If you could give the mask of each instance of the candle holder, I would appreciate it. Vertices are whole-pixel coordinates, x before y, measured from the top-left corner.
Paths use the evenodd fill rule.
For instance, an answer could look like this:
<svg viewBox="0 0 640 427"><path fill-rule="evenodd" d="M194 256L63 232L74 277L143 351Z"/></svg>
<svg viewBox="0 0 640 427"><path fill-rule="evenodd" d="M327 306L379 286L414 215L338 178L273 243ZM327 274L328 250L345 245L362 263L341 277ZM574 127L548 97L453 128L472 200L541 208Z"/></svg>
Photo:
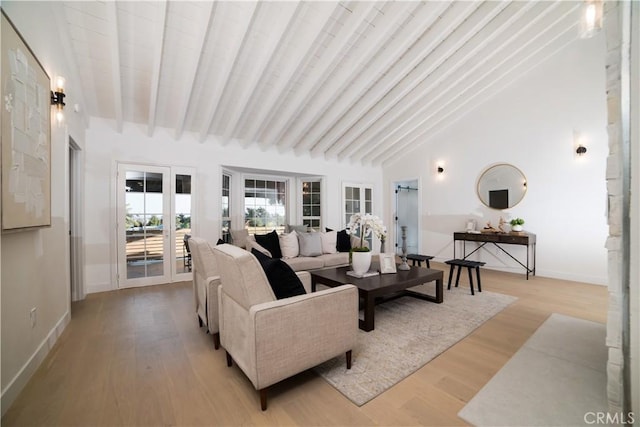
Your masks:
<svg viewBox="0 0 640 427"><path fill-rule="evenodd" d="M407 251L406 236L406 232L407 226L401 226L402 248L402 255L401 259L403 263L398 266L398 270L410 270L410 266L407 263Z"/></svg>

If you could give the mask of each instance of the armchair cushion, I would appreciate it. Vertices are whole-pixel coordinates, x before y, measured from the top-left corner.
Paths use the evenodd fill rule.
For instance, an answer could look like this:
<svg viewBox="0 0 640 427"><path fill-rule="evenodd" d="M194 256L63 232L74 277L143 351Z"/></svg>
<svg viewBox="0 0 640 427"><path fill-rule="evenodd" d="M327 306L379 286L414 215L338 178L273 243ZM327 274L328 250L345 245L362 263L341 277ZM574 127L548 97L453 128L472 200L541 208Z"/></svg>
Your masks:
<svg viewBox="0 0 640 427"><path fill-rule="evenodd" d="M300 279L290 266L280 259L270 258L258 250L252 249L252 253L259 261L266 275L270 285L277 299L281 299L305 294L305 289Z"/></svg>

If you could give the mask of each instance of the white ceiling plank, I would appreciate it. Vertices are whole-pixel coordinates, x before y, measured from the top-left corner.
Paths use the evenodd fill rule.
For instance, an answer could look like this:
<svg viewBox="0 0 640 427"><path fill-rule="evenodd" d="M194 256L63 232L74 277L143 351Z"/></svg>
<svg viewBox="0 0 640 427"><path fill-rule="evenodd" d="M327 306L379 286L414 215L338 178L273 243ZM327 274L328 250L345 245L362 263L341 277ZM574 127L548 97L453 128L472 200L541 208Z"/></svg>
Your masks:
<svg viewBox="0 0 640 427"><path fill-rule="evenodd" d="M168 2L163 0L161 5L158 6L157 13L157 18L155 24L155 40L157 41L153 52L153 62L151 79L148 116L147 131L149 137L153 136L155 129L157 116L159 84L162 61L162 54L164 47L166 31L165 30L168 6Z"/></svg>
<svg viewBox="0 0 640 427"><path fill-rule="evenodd" d="M244 81L241 90L241 94L236 98L231 118L226 125L226 130L223 136L222 144L226 145L239 130L237 127L242 116L245 112L251 98L255 94L256 88L264 74L265 71L274 57L274 52L280 47L284 37L291 29L295 20L299 15L303 7L301 2L294 2L274 3L282 8L276 12L276 18L269 23L273 32L270 36L267 47L258 52L250 77Z"/></svg>
<svg viewBox="0 0 640 427"><path fill-rule="evenodd" d="M314 96L300 116L284 136L284 147L294 146L294 151L299 155L308 151L315 141L307 136L311 128L315 126L329 112L339 113L335 107L336 101L342 98L343 94L358 80L366 85L374 84L375 75L370 73L367 69L371 62L405 25L410 16L424 4L416 2L407 2L405 3L386 3L378 6L386 6L377 20L371 24L375 26L354 55L348 57L337 71ZM372 76L364 79L365 75ZM334 113L331 118L336 118Z"/></svg>
<svg viewBox="0 0 640 427"><path fill-rule="evenodd" d="M297 47L296 52L278 52L279 55L295 55L295 60L290 62L288 66L279 69L279 76L269 98L262 101L261 106L254 121L248 124L247 138L241 143L245 148L258 140L258 135L262 133L280 111L280 106L285 98L285 94L292 84L293 77L306 61L306 56L311 50L315 42L321 35L323 30L336 10L341 7L337 3L325 2L312 3L307 14L312 13L311 21L302 18L296 23L296 27L290 37L296 39ZM264 149L268 144L261 144Z"/></svg>
<svg viewBox="0 0 640 427"><path fill-rule="evenodd" d="M347 144L372 125L383 115L388 104L388 94L419 66L446 37L467 19L482 4L474 2L454 2L440 17L392 67L358 102L358 106L352 109L348 117L343 118L343 121L352 121L356 115L355 123L347 128L342 135L331 134L334 141L325 153L325 158L332 158ZM375 109L379 114L369 113Z"/></svg>
<svg viewBox="0 0 640 427"><path fill-rule="evenodd" d="M433 91L440 90L444 82L464 66L467 60L477 54L477 51L499 36L530 8L535 3L515 2L510 4L502 3L490 3L489 6L499 5L504 7L491 10L478 9L472 18L467 20L439 45L427 59L414 70L415 78L411 76L393 90L389 96L390 101L386 104L387 110L375 123L363 132L341 151L337 155L342 158L361 152L363 145L372 150L372 144L383 145L387 137L400 129L406 122L402 122L402 117L418 117L416 104L430 101L433 97ZM506 41L510 38L502 36L502 40ZM497 48L489 54L497 52Z"/></svg>
<svg viewBox="0 0 640 427"><path fill-rule="evenodd" d="M347 23L343 25L324 51L315 66L306 77L304 86L296 93L295 98L286 105L283 113L276 118L276 122L272 124L266 133L261 138L261 143L270 145L278 144L280 148L284 148L278 143L283 134L296 118L298 114L305 106L313 95L331 73L341 59L343 50L347 49L354 35L364 21L369 18L371 12L375 12L375 2L354 2Z"/></svg>
<svg viewBox="0 0 640 427"><path fill-rule="evenodd" d="M371 144L367 144L367 150L352 151L347 147L337 155L351 156L351 161L355 161L378 146L384 146L396 135L408 133L407 129L416 123L424 123L430 115L427 111L431 106L445 105L448 100L460 91L477 82L488 68L492 73L495 68L495 63L499 62L521 43L519 37L555 8L558 3L544 2L534 3L514 2L502 14L483 29L481 33L452 56L445 67L441 67L415 88L416 96L408 100L403 108L385 116L384 123L368 136ZM538 29L534 27L533 32L538 33Z"/></svg>
<svg viewBox="0 0 640 427"><path fill-rule="evenodd" d="M479 95L486 95L485 99L496 93L505 86L505 80L512 76L520 76L531 69L528 61L534 58L533 64L537 64L552 55L567 44L569 40L575 39L575 26L577 22L573 19L574 11L580 6L575 3L561 2L561 8L563 4L567 13L560 15L555 13L547 16L548 20L542 20L540 24L521 34L520 38L512 39L513 49L504 49L504 58L494 63L471 83L466 82L465 87L456 88L455 95L450 98L447 103L437 108L424 123L423 127L415 127L412 132L395 141L390 142L384 146L380 146L363 155L359 161L380 164L410 145L422 138L443 120L455 113L460 117L471 108L473 102Z"/></svg>
<svg viewBox="0 0 640 427"><path fill-rule="evenodd" d="M117 9L117 2L106 2L107 17L109 28L109 34L108 36L111 60L112 87L113 91L116 128L118 133L121 133L123 129L123 116L121 75L120 68L120 54L118 30Z"/></svg>
<svg viewBox="0 0 640 427"><path fill-rule="evenodd" d="M222 101L222 96L226 87L243 46L250 31L251 25L256 16L258 6L257 2L247 3L249 9L247 15L243 16L238 24L243 30L242 32L243 36L230 41L230 53L226 56L223 71L216 79L214 92L210 95L211 102L200 131L200 141L203 142L207 138L210 128ZM220 27L217 27L215 37L224 37L219 30Z"/></svg>
<svg viewBox="0 0 640 427"><path fill-rule="evenodd" d="M180 139L182 135L191 99L193 94L196 89L194 85L196 77L199 67L206 39L212 24L216 9L216 2L204 3L205 12L204 13L206 17L203 22L204 25L199 26L196 39L196 43L184 81L183 97L179 107L175 132L175 138Z"/></svg>
<svg viewBox="0 0 640 427"><path fill-rule="evenodd" d="M325 117L305 136L305 140L310 142L312 158L325 154L325 150L334 143L339 136L345 132L360 119L360 114L353 114L357 104L373 86L369 80L358 79L341 94L341 105L333 108L331 117ZM383 54L378 55L368 69L368 73L378 79L389 71L390 69L447 8L449 4L445 2L429 3L416 3L419 9L413 13L413 17L400 31L385 49Z"/></svg>

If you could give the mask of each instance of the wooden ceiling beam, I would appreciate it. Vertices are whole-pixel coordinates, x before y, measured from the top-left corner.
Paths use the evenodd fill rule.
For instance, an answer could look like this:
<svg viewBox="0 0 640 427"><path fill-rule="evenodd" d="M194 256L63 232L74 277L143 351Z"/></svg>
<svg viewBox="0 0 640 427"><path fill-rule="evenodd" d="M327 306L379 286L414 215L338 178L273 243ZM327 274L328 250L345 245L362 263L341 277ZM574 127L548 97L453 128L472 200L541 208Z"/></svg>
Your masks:
<svg viewBox="0 0 640 427"><path fill-rule="evenodd" d="M160 76L162 64L162 53L165 45L167 12L168 8L168 2L164 0L157 5L157 16L155 22L155 47L153 53L153 63L151 71L148 117L147 126L147 133L149 137L152 137L155 131L158 106L158 99Z"/></svg>
<svg viewBox="0 0 640 427"><path fill-rule="evenodd" d="M247 113L247 108L250 103L251 97L256 95L256 89L261 80L264 76L265 71L274 60L274 54L282 45L284 38L291 30L303 7L301 2L282 2L273 4L281 8L271 13L269 21L270 35L265 47L258 50L259 57L254 58L250 68L251 70L249 78L243 79L241 88L239 88L240 94L234 98L234 104L230 107L232 108L231 117L224 126L226 130L223 135L222 144L225 145L239 132L238 125L243 115Z"/></svg>
<svg viewBox="0 0 640 427"><path fill-rule="evenodd" d="M341 126L340 129L344 129L343 133L333 132L330 137L334 139L325 154L325 158L333 158L345 147L361 133L376 122L381 116L380 112L384 113L384 106L388 101L388 94L419 66L444 39L461 24L480 6L476 2L452 2L446 10L416 41L405 53L367 92L358 102L358 103L341 122L354 123L346 128ZM371 114L374 109L379 114Z"/></svg>
<svg viewBox="0 0 640 427"><path fill-rule="evenodd" d="M201 61L203 57L202 53L215 15L217 2L204 2L205 14L206 18L204 24L198 27L196 47L194 47L193 54L189 61L187 71L184 77L184 89L182 90L183 96L179 106L175 131L175 138L180 139L183 132L190 104L193 94L196 89L194 85Z"/></svg>
<svg viewBox="0 0 640 427"><path fill-rule="evenodd" d="M284 146L289 147L293 146L295 153L299 155L309 151L316 141L308 135L312 128L316 128L320 121L329 122L337 120L341 112L337 105L346 91L358 81L366 85L374 84L376 75L369 72L368 68L376 56L394 39L394 35L400 32L415 11L424 4L416 2L406 2L404 3L380 3L378 6L383 19L374 20L371 25L370 34L361 37L362 42L360 46L355 46L354 54L348 56L337 71L320 89L313 97L299 118L291 127L284 136Z"/></svg>
<svg viewBox="0 0 640 427"><path fill-rule="evenodd" d="M330 41L328 46L324 50L313 68L308 70L304 80L305 84L301 86L294 96L284 107L283 113L276 118L267 131L261 138L261 142L271 145L277 144L280 149L286 148L280 143L285 130L294 122L318 89L331 74L343 57L343 51L349 49L353 37L364 22L369 19L371 13L377 13L374 2L354 2L349 5L354 9L350 10L345 7L346 21Z"/></svg>
<svg viewBox="0 0 640 427"><path fill-rule="evenodd" d="M422 143L444 127L440 126L449 118L456 120L475 107L480 96L492 90L498 91L507 85L509 80L513 81L531 69L531 67L543 61L576 38L576 22L574 18L575 12L579 6L575 3L559 2L559 6L566 13L558 13L557 9L552 13L548 14L534 26L530 27L518 37L510 40L510 45L505 47L502 52L502 57L474 75L471 81L467 80L457 85L449 92L450 98L442 105L425 112L428 117L418 126L414 126L412 131L363 155L360 162L378 165L393 159L396 155L419 141ZM487 98L482 98L482 103Z"/></svg>
<svg viewBox="0 0 640 427"><path fill-rule="evenodd" d="M210 95L210 106L205 116L205 119L200 131L200 142L205 141L217 112L220 108L225 89L229 83L234 68L237 62L251 28L252 24L255 20L258 9L262 4L258 2L242 3L242 5L247 7L246 13L240 17L238 24L242 30L241 32L242 36L231 40L230 45L230 51L225 60L222 73L215 77L215 88ZM235 7L233 4L226 4L226 8ZM216 38L222 35L217 32Z"/></svg>
<svg viewBox="0 0 640 427"><path fill-rule="evenodd" d="M122 90L120 63L119 34L117 14L117 2L107 2L105 4L109 31L108 38L111 60L112 91L113 95L116 127L117 133L122 133L123 129L123 113Z"/></svg>
<svg viewBox="0 0 640 427"><path fill-rule="evenodd" d="M313 2L309 3L303 2L306 9L304 15L296 22L291 34L287 34L287 39L282 46L292 44L296 46L295 52L305 52L305 54L295 56L292 62L290 52L276 51L277 59L273 62L281 68L274 68L274 72L278 73L278 77L268 97L262 101L256 112L256 118L251 122L246 124L247 128L246 137L242 143L245 148L257 141L258 135L262 134L274 118L280 111L289 90L294 84L293 78L304 65L311 50L317 39L321 37L323 30L327 25L335 10L340 7L337 3L323 2ZM264 149L269 148L265 142L259 145ZM287 66L286 61L289 61Z"/></svg>

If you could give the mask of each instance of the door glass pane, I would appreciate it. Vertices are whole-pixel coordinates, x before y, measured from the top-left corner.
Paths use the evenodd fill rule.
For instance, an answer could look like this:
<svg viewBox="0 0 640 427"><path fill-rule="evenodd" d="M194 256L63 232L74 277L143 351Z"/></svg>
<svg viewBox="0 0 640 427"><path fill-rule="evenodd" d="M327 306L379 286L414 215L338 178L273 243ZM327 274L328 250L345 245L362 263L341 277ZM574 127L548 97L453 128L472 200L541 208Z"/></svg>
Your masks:
<svg viewBox="0 0 640 427"><path fill-rule="evenodd" d="M163 275L163 257L162 174L139 171L126 171L125 197L126 213L125 219L126 235L126 253L127 279Z"/></svg>
<svg viewBox="0 0 640 427"><path fill-rule="evenodd" d="M176 273L186 273L190 271L192 267L190 250L187 241L191 236L191 176L176 174L176 181L175 205L176 225L175 239L173 241L173 248L176 259Z"/></svg>

